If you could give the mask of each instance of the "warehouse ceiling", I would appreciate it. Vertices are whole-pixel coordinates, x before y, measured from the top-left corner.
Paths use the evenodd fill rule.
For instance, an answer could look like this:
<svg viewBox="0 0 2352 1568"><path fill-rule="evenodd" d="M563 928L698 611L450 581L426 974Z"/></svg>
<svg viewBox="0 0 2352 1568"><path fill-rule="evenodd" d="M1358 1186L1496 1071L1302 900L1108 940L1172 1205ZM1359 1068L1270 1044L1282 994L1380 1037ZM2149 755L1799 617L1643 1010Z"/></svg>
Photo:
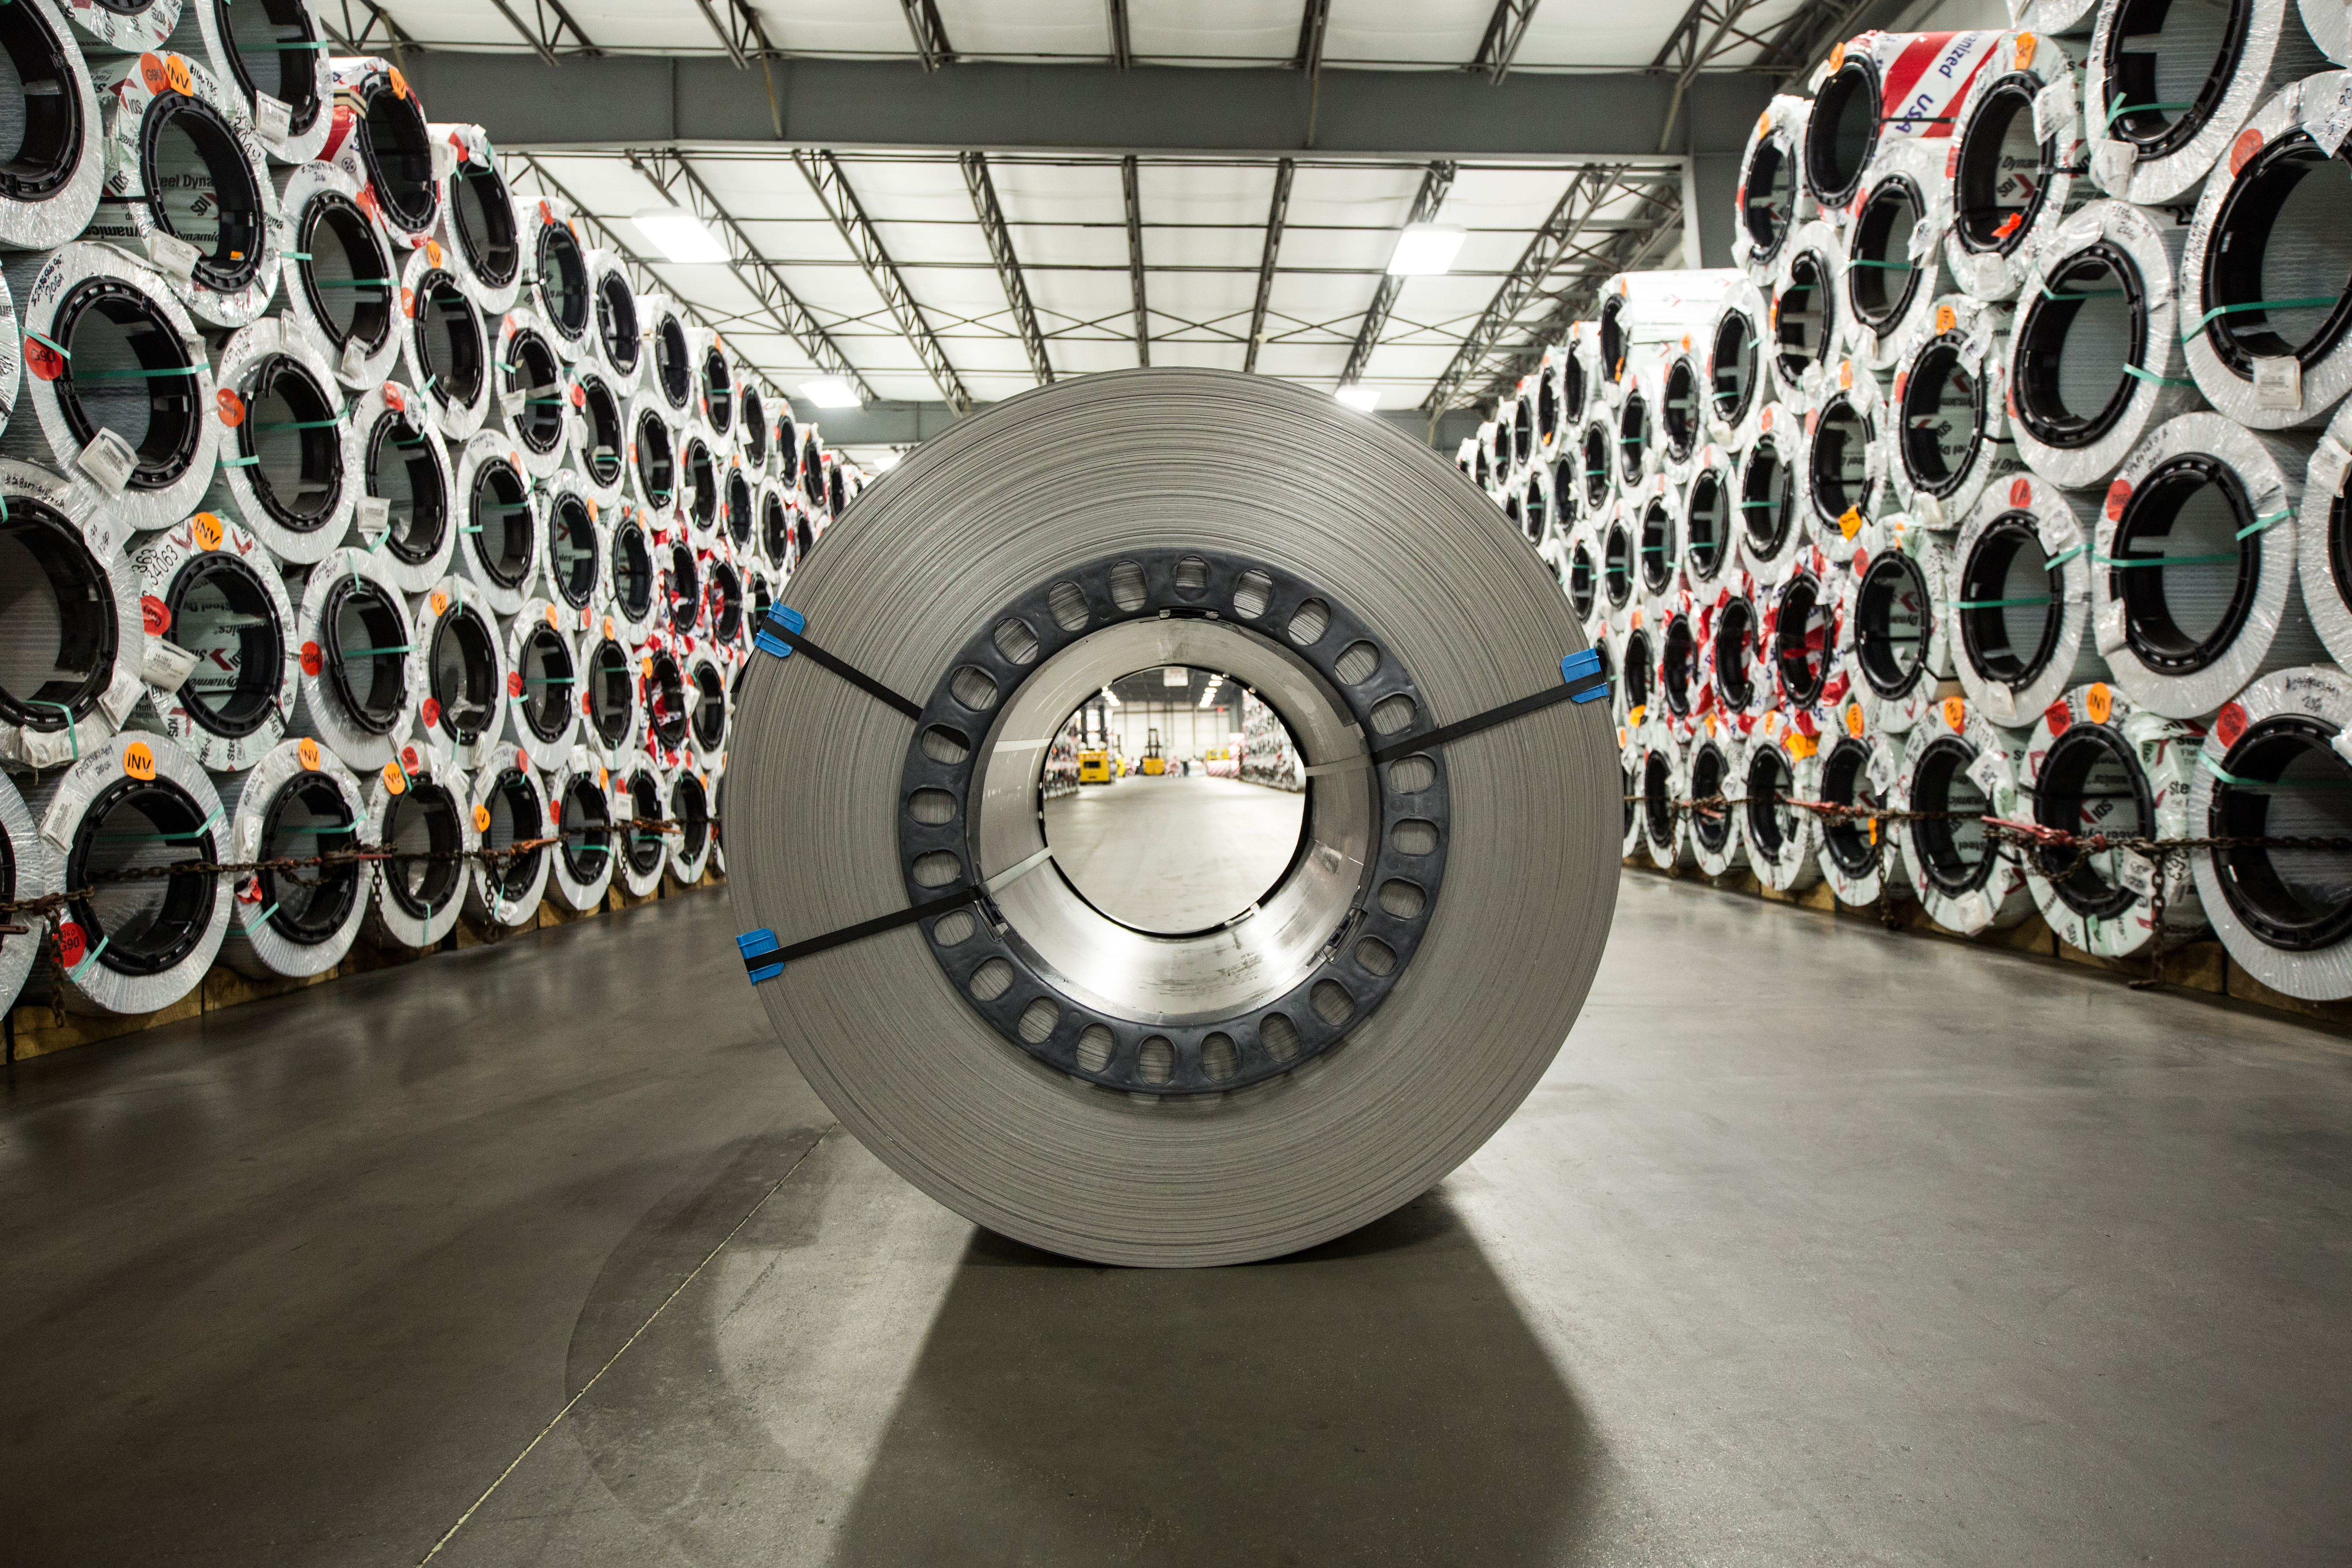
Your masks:
<svg viewBox="0 0 2352 1568"><path fill-rule="evenodd" d="M402 58L436 115L480 114L503 149L518 192L567 198L659 287L688 306L799 404L820 375L848 381L867 408L820 416L846 439L901 445L955 416L1052 379L1146 363L1255 371L1327 390L1357 384L1418 431L1505 391L1614 270L1670 264L1697 245L1693 153L1735 154L1766 77L1802 68L1864 8L1854 0L1632 0L1608 8L1544 0L799 0L788 6L717 0L320 0L345 45ZM663 261L628 219L667 205L694 209L728 247L725 264ZM1227 119L1209 93L1289 101L1303 92L1304 119L1241 149L1199 146ZM1385 272L1400 227L1413 220L1461 226L1466 238L1447 274L1391 279ZM1528 105L1507 151L1479 155L1469 121L1487 102ZM1751 86L1706 148L1696 145L1708 74ZM690 117L728 95L767 111L725 135L696 134ZM1024 109L1101 92L1102 112L1039 134ZM996 95L958 123L917 110L956 90ZM495 68L463 93L436 89L460 62ZM804 106L829 93L863 110L824 122ZM892 145L891 97L907 103L905 144ZM1643 89L1638 115L1614 113L1626 82ZM551 100L566 129L550 135L533 100ZM646 77L647 57L672 62L668 78Z"/></svg>

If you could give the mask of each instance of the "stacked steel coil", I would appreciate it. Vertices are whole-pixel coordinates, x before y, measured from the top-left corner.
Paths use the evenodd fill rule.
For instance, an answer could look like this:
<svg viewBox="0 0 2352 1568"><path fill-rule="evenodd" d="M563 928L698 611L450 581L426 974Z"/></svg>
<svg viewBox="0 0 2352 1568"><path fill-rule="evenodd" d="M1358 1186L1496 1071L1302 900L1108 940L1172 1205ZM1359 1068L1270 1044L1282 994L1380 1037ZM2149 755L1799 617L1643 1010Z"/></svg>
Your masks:
<svg viewBox="0 0 2352 1568"><path fill-rule="evenodd" d="M667 309L648 316L624 266L552 202L522 203L478 126L431 123L399 69L378 58L330 58L324 27L299 5L227 26L225 7L157 0L136 9L16 0L8 9L24 141L0 213L0 903L12 909L0 931L0 1006L28 986L79 1009L140 1013L178 1002L216 961L262 979L322 973L360 940L415 949L444 940L464 912L500 928L531 924L543 897L576 910L602 905L618 852L634 891L701 876L727 746L731 677L749 652L750 607L770 603L861 476L710 334ZM673 467L690 452L698 487L630 488L636 407ZM664 352L682 395L656 404L630 401ZM372 846L412 858L366 864L349 853ZM802 463L826 470L804 493Z"/></svg>
<svg viewBox="0 0 2352 1568"><path fill-rule="evenodd" d="M2352 740L2342 727L2352 646L2352 170L2346 167L2352 92L2340 14L2284 0L2248 0L2231 26L2158 0L2034 3L2010 30L1857 37L1834 50L1802 94L1775 99L1750 138L1737 203L1733 268L1612 278L1593 319L1571 328L1460 460L1539 548L1617 673L1630 853L1719 874L1744 862L1776 890L1826 881L1843 902L1914 900L1940 925L1970 933L2042 915L2063 942L2112 958L2212 930L2255 980L2303 999L2352 997Z"/></svg>

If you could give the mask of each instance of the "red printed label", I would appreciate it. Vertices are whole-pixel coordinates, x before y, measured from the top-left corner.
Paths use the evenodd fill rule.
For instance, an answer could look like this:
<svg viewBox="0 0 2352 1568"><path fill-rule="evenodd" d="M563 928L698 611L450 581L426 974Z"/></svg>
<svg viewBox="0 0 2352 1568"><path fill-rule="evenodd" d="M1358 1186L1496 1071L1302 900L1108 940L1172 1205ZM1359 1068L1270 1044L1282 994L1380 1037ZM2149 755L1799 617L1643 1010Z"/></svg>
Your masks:
<svg viewBox="0 0 2352 1568"><path fill-rule="evenodd" d="M420 718L428 728L437 728L441 722L442 708L436 698L426 697L420 706Z"/></svg>
<svg viewBox="0 0 2352 1568"><path fill-rule="evenodd" d="M2233 143L2230 156L2230 169L2233 177L2239 174L2244 166L2262 152L2263 145L2263 136L2260 131L2250 127L2240 133Z"/></svg>
<svg viewBox="0 0 2352 1568"><path fill-rule="evenodd" d="M2248 724L2247 715L2242 704L2232 701L2223 707L2216 716L2211 731L2225 747L2233 746L2243 733Z"/></svg>
<svg viewBox="0 0 2352 1568"><path fill-rule="evenodd" d="M235 389L224 387L215 392L215 401L219 417L223 425L230 428L236 428L243 423L247 411L243 399Z"/></svg>
<svg viewBox="0 0 2352 1568"><path fill-rule="evenodd" d="M2110 521L2119 521L2134 488L2129 481L2119 479L2113 482L2107 489L2105 500L2105 516Z"/></svg>
<svg viewBox="0 0 2352 1568"><path fill-rule="evenodd" d="M299 666L305 675L315 677L320 673L322 667L321 652L316 641L307 641L302 646L299 656Z"/></svg>
<svg viewBox="0 0 2352 1568"><path fill-rule="evenodd" d="M71 967L82 962L87 953L88 942L84 930L75 921L66 921L58 926L57 937L60 958L67 966Z"/></svg>
<svg viewBox="0 0 2352 1568"><path fill-rule="evenodd" d="M2062 735L2073 721L2073 715L2063 700L2053 703L2045 710L2044 721L2053 738Z"/></svg>
<svg viewBox="0 0 2352 1568"><path fill-rule="evenodd" d="M141 604L142 624L147 636L162 636L170 629L172 617L168 606L158 597L148 595L142 597Z"/></svg>
<svg viewBox="0 0 2352 1568"><path fill-rule="evenodd" d="M509 671L506 679L507 691L510 697L519 697L522 695L524 684L523 678L519 671Z"/></svg>
<svg viewBox="0 0 2352 1568"><path fill-rule="evenodd" d="M2022 509L2032 507L2033 497L2032 482L2024 477L2014 479L2010 491L2010 503L2011 507Z"/></svg>
<svg viewBox="0 0 2352 1568"><path fill-rule="evenodd" d="M47 345L28 336L24 343L24 364L38 379L53 382L65 373L66 363L64 356Z"/></svg>

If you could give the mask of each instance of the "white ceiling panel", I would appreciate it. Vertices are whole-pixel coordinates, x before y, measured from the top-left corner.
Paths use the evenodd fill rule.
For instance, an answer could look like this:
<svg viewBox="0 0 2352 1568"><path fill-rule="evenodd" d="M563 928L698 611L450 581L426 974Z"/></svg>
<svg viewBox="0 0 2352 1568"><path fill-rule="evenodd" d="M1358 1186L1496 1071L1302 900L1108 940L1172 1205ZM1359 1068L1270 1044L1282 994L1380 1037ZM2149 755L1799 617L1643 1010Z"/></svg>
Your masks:
<svg viewBox="0 0 2352 1568"><path fill-rule="evenodd" d="M1374 0L1335 0L1326 31L1325 62L1409 63L1466 62L1474 58L1495 7L1490 0L1415 0L1409 4L1383 4ZM1594 8L1580 2L1570 8L1585 13Z"/></svg>
<svg viewBox="0 0 2352 1568"><path fill-rule="evenodd" d="M1291 60L1297 53L1302 9L1297 0L1129 0L1131 46L1138 58L1198 64L1271 63Z"/></svg>
<svg viewBox="0 0 2352 1568"><path fill-rule="evenodd" d="M754 0L764 31L773 46L786 52L863 56L915 53L914 46L903 9L893 0ZM688 23L698 25L701 34L710 34L709 25L691 5L677 8L672 0L654 0L647 9L684 10L677 19L675 38L688 38Z"/></svg>
<svg viewBox="0 0 2352 1568"><path fill-rule="evenodd" d="M950 40L960 52L1002 58L1104 58L1111 53L1105 0L940 0L939 9Z"/></svg>

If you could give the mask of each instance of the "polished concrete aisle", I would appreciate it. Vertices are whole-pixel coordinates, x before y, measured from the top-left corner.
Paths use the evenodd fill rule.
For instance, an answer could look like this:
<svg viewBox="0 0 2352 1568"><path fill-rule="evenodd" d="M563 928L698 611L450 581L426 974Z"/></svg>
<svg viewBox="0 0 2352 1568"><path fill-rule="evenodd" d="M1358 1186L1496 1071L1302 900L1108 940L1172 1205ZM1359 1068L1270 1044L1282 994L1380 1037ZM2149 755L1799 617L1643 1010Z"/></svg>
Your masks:
<svg viewBox="0 0 2352 1568"><path fill-rule="evenodd" d="M689 899L257 1006L160 1037L16 1067L0 1124L0 1562L415 1564L562 1564L2323 1563L2352 1554L2352 1053L2337 1039L2222 1004L2137 994L2078 971L1638 877L1587 1014L1536 1095L1481 1154L1401 1214L1309 1255L1246 1268L1168 1274L1073 1265L980 1233L909 1190L836 1130L772 1044L735 970L725 897Z"/></svg>
<svg viewBox="0 0 2352 1568"><path fill-rule="evenodd" d="M1108 786L1087 786L1045 803L1045 837L1060 868L1097 907L1112 917L1147 931L1172 932L1201 930L1236 915L1274 884L1288 866L1299 840L1304 795L1232 780L1193 775L1176 777L1131 776Z"/></svg>

